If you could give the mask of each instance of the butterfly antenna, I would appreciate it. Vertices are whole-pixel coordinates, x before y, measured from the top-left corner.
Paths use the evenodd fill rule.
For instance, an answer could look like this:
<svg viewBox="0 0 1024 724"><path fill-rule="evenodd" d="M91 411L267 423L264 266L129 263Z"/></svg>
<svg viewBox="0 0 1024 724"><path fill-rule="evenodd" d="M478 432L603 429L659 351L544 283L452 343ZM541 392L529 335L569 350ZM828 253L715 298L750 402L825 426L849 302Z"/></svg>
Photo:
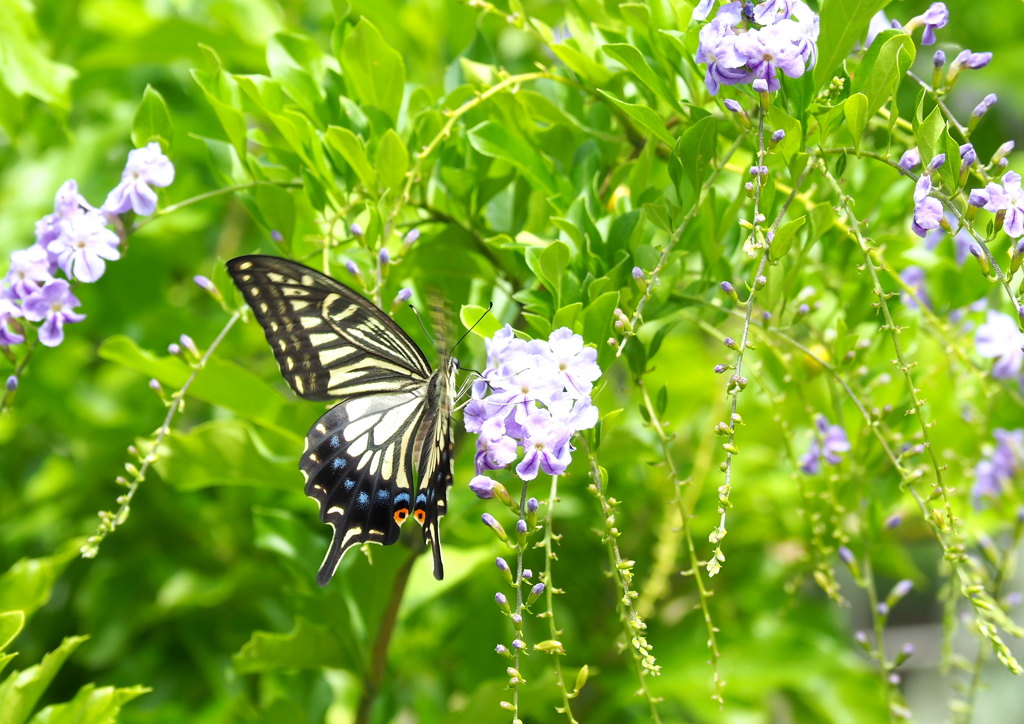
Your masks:
<svg viewBox="0 0 1024 724"><path fill-rule="evenodd" d="M419 312L413 304L408 305L415 315L420 324L421 328L439 353L444 352L437 343L425 325Z"/></svg>
<svg viewBox="0 0 1024 724"><path fill-rule="evenodd" d="M493 302L490 302L487 308L474 324L463 334L452 348L449 354L452 354L459 345L483 320L490 312L493 307Z"/></svg>

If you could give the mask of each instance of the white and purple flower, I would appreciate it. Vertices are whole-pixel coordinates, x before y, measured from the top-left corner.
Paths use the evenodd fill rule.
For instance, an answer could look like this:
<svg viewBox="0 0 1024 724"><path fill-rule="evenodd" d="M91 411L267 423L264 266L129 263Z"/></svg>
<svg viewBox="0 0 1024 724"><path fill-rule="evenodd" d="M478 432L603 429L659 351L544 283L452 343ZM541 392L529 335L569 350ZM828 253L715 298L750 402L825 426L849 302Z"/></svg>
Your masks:
<svg viewBox="0 0 1024 724"><path fill-rule="evenodd" d="M819 34L819 17L801 0L768 0L753 7L748 16L740 2L732 2L720 7L715 16L699 33L699 44L695 57L696 61L707 65L705 83L710 94L716 95L722 85L756 83L758 92L778 90L781 86L778 76L779 70L791 78L798 78L815 65L817 54L816 42ZM693 16L700 21L710 12L710 4L703 2Z"/></svg>
<svg viewBox="0 0 1024 724"><path fill-rule="evenodd" d="M978 327L975 336L975 345L979 355L986 358L997 358L992 373L994 379L1010 379L1018 376L1021 371L1021 365L1024 360L1024 352L1021 348L1024 343L1024 335L1019 331L1016 320L1005 314L989 309L985 322Z"/></svg>
<svg viewBox="0 0 1024 724"><path fill-rule="evenodd" d="M85 315L75 312L74 308L81 304L70 290L70 284L64 279L55 279L48 282L24 301L22 309L25 319L34 322L44 322L39 329L39 340L44 346L53 347L60 345L64 338L63 327L65 323L77 323L85 319Z"/></svg>
<svg viewBox="0 0 1024 724"><path fill-rule="evenodd" d="M840 425L832 425L824 415L817 415L815 419L816 432L811 441L808 451L801 460L800 467L801 471L812 476L820 472L822 459L832 465L838 465L842 460L840 453L849 452L851 446L845 431Z"/></svg>
<svg viewBox="0 0 1024 724"><path fill-rule="evenodd" d="M979 505L982 497L998 498L1019 472L1024 464L1024 429L1009 430L998 428L993 431L997 444L989 457L979 461L975 467L975 482L972 488L972 496L975 506Z"/></svg>
<svg viewBox="0 0 1024 724"><path fill-rule="evenodd" d="M601 372L596 360L596 349L584 346L582 337L566 327L555 330L547 340L526 341L517 338L512 328L507 325L487 341L487 368L473 387L473 397L465 409L464 420L467 431L478 434L475 462L478 476L485 471L505 468L518 460L520 447L524 455L514 470L522 480L532 480L541 472L552 475L563 474L571 459L572 446L569 441L575 432L593 427L597 423L598 413L589 396Z"/></svg>
<svg viewBox="0 0 1024 724"><path fill-rule="evenodd" d="M168 157L164 155L158 142L151 142L146 146L129 152L127 163L122 175L122 180L109 194L101 210L108 214L120 214L131 210L140 215L150 215L156 210L157 194L150 186L165 187L174 182L175 168Z"/></svg>
<svg viewBox="0 0 1024 724"><path fill-rule="evenodd" d="M119 246L120 240L116 233L107 228L105 218L97 212L91 212L60 221L58 225L60 232L56 239L48 243L47 250L54 255L60 268L68 278L88 283L97 281L105 272L105 260L116 260L120 258Z"/></svg>

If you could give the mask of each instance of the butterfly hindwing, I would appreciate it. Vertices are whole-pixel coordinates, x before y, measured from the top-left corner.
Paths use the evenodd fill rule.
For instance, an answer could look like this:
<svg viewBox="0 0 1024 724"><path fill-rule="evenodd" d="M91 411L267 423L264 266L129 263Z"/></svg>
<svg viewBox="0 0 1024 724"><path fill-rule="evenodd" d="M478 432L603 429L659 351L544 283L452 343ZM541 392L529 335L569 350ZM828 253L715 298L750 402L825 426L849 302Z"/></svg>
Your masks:
<svg viewBox="0 0 1024 724"><path fill-rule="evenodd" d="M331 278L297 262L270 256L250 255L228 261L229 272L262 326L285 379L295 392L306 399L317 401L345 398L354 395L408 389L424 384L431 374L429 363L411 338L387 315L359 294Z"/></svg>
<svg viewBox="0 0 1024 724"><path fill-rule="evenodd" d="M332 408L315 423L306 437L306 449L300 462L300 468L306 481L305 493L319 503L321 520L333 527L332 543L318 574L318 582L324 586L333 575L344 553L351 547L368 541L388 545L398 541L401 525L412 512L413 447L411 438L424 411L423 396L414 391L384 395L367 395L349 399Z"/></svg>
<svg viewBox="0 0 1024 724"><path fill-rule="evenodd" d="M263 329L287 382L298 395L311 400L342 400L312 425L299 466L306 481L305 493L318 502L322 521L333 527L333 538L316 580L324 586L333 576L343 555L353 546L368 542L390 545L399 539L401 523L411 514L423 527L424 540L432 547L435 578L443 578L438 521L446 512L448 489L452 482L453 445L451 419L456 361L444 355L438 370L433 372L419 348L389 316L353 290L323 274L298 263L276 257L253 255L229 260L228 269Z"/></svg>

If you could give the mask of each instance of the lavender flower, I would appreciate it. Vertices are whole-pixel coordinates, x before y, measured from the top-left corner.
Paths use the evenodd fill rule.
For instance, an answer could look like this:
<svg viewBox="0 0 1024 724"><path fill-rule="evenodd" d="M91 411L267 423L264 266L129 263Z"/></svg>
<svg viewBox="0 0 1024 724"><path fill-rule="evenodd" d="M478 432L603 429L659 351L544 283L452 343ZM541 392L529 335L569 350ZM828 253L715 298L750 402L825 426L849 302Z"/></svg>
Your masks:
<svg viewBox="0 0 1024 724"><path fill-rule="evenodd" d="M2 292L0 292L0 346L4 347L16 344L20 344L24 342L23 335L13 332L10 328L10 323L14 319L22 316L22 309L17 305Z"/></svg>
<svg viewBox="0 0 1024 724"><path fill-rule="evenodd" d="M168 157L164 155L158 142L151 142L144 147L130 151L121 182L109 194L101 210L108 214L119 214L132 210L136 213L144 216L152 214L156 210L157 194L150 186L165 187L173 183L175 172L174 167Z"/></svg>
<svg viewBox="0 0 1024 724"><path fill-rule="evenodd" d="M378 255L379 262L382 266L391 263L390 254L387 248L381 248Z"/></svg>
<svg viewBox="0 0 1024 724"><path fill-rule="evenodd" d="M1016 321L1009 316L993 310L988 310L985 323L978 327L975 337L975 343L978 354L986 358L997 358L992 372L994 379L1007 379L1019 376L1021 369L1021 364L1024 360L1024 352L1021 348L1024 343L1024 335L1018 329Z"/></svg>
<svg viewBox="0 0 1024 724"><path fill-rule="evenodd" d="M521 444L525 455L516 468L517 473L523 480L533 480L540 471L554 475L561 474L569 463L572 450L569 440L576 431L593 427L597 421L598 414L589 397L594 381L602 374L596 362L596 350L583 345L583 339L567 328L556 329L547 340L524 341L516 338L511 326L506 326L487 341L488 365L481 378L473 387L473 397L465 409L464 420L467 431L478 434L475 462L478 473L503 468L515 462Z"/></svg>
<svg viewBox="0 0 1024 724"><path fill-rule="evenodd" d="M364 234L364 229L360 224L353 222L350 227L350 232L352 236L357 237L362 237Z"/></svg>
<svg viewBox="0 0 1024 724"><path fill-rule="evenodd" d="M1021 177L1018 173L1011 171L1002 176L1002 185L990 182L986 187L983 198L980 194L976 199L987 198L984 208L992 212L1005 211L1004 229L1011 238L1018 238L1024 235L1024 191L1021 184ZM971 204L975 201L975 192L971 193Z"/></svg>
<svg viewBox="0 0 1024 724"><path fill-rule="evenodd" d="M940 2L935 2L921 15L915 17L908 21L905 28L908 32L922 25L925 26L921 41L922 45L933 45L936 41L935 30L939 28L945 27L949 19L949 13L944 3Z"/></svg>
<svg viewBox="0 0 1024 724"><path fill-rule="evenodd" d="M401 304L407 302L412 296L412 288L406 287L400 290L397 294L394 300L396 304Z"/></svg>
<svg viewBox="0 0 1024 724"><path fill-rule="evenodd" d="M26 249L13 251L10 255L10 268L4 278L4 282L9 288L8 293L12 298L22 300L37 290L41 285L51 280L55 267L51 267L50 257L43 246L38 243Z"/></svg>
<svg viewBox="0 0 1024 724"><path fill-rule="evenodd" d="M1024 466L1024 429L1009 430L998 428L993 431L997 444L990 456L979 461L975 468L975 482L972 488L972 497L977 507L982 497L998 498Z"/></svg>
<svg viewBox="0 0 1024 724"><path fill-rule="evenodd" d="M940 201L929 195L932 187L930 177L926 175L921 175L916 185L914 195L915 208L911 227L915 234L921 237L925 237L928 230L939 227L942 221L943 209Z"/></svg>
<svg viewBox="0 0 1024 724"><path fill-rule="evenodd" d="M413 228L406 234L404 238L404 242L406 246L410 246L416 242L420 237L421 233L418 228Z"/></svg>
<svg viewBox="0 0 1024 724"><path fill-rule="evenodd" d="M913 265L905 268L900 274L900 277L913 291L917 298L929 309L933 308L930 300L924 288L925 276L925 271L921 266ZM901 302L909 308L917 308L917 303L914 298L908 292L901 292Z"/></svg>
<svg viewBox="0 0 1024 724"><path fill-rule="evenodd" d="M114 232L107 228L105 218L97 212L89 212L78 216L60 221L58 225L60 235L48 244L47 250L54 255L60 268L69 278L88 283L97 281L105 272L105 260L116 260L120 258L118 247L120 239Z"/></svg>
<svg viewBox="0 0 1024 724"><path fill-rule="evenodd" d="M14 375L9 375L5 383L5 387L8 392L14 392L18 387L18 377Z"/></svg>
<svg viewBox="0 0 1024 724"><path fill-rule="evenodd" d="M818 415L814 421L818 432L812 439L807 454L802 458L800 468L804 473L813 475L820 473L822 457L831 465L838 465L842 460L839 454L849 451L851 447L844 429L838 425L831 425L824 415Z"/></svg>
<svg viewBox="0 0 1024 724"><path fill-rule="evenodd" d="M714 4L715 0L701 0L694 9L691 16L692 20L699 22L705 20L709 14L711 9Z"/></svg>
<svg viewBox="0 0 1024 724"><path fill-rule="evenodd" d="M71 293L69 283L62 279L54 279L25 299L22 310L26 320L44 323L39 329L39 341L46 347L57 347L64 339L63 327L65 323L77 323L84 319L85 315L73 311L81 302Z"/></svg>

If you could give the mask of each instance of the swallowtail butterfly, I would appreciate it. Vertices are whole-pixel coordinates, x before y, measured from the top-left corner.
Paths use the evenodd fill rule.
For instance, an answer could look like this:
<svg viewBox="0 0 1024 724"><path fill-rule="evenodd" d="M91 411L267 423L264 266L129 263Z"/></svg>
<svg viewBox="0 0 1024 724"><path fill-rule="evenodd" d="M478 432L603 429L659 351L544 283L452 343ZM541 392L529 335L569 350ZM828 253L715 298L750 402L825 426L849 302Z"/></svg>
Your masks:
<svg viewBox="0 0 1024 724"><path fill-rule="evenodd" d="M299 466L305 481L305 494L318 502L321 520L334 528L331 544L316 578L321 587L331 580L342 557L351 547L366 542L390 545L398 540L402 523L411 516L423 527L424 541L432 547L435 579L444 577L438 525L447 508L447 492L453 477L453 443L451 423L457 360L442 352L436 372L410 337L384 312L351 288L302 264L273 256L251 255L229 260L227 269L261 325L287 383L300 396L311 401L339 401L310 428Z"/></svg>

